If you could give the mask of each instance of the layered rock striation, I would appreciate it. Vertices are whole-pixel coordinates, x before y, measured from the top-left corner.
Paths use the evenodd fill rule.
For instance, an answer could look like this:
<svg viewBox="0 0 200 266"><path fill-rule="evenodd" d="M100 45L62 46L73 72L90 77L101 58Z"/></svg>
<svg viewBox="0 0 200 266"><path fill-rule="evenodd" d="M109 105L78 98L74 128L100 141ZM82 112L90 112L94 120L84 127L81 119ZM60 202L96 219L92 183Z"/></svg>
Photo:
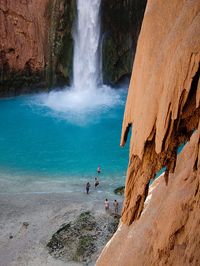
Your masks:
<svg viewBox="0 0 200 266"><path fill-rule="evenodd" d="M200 155L199 134L200 128L199 124L200 118L200 84L199 80L200 68L200 4L198 0L188 1L176 0L172 2L155 0L157 1L148 1L140 34L133 69L124 116L121 140L121 146L125 144L129 130L132 131L130 143L130 156L125 189L125 199L122 214L121 225L114 237L104 250L96 265L112 265L189 265L200 265L200 253L198 249L200 241L200 231L198 227L200 220L200 193L199 189L200 175ZM152 194L152 199L148 207L143 211L146 198L148 194L150 181L154 179L157 172L164 167L166 167L164 179L160 180L158 187ZM177 160L178 147L187 143L184 149Z"/></svg>

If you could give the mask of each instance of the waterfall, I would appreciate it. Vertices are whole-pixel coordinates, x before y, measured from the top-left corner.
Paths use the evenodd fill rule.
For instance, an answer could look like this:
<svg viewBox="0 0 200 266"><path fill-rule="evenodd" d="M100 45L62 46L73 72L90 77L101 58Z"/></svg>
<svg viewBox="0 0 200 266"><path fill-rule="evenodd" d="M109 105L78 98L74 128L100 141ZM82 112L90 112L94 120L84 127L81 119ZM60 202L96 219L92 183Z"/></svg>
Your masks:
<svg viewBox="0 0 200 266"><path fill-rule="evenodd" d="M74 39L74 49L73 72L73 82L71 87L68 87L64 90L52 91L48 94L41 95L38 100L39 103L49 108L61 117L74 124L84 124L93 121L97 121L102 114L117 105L124 104L124 100L122 100L122 94L121 90L115 90L107 86L102 83L100 52L100 10L101 0L77 0L77 19L73 35Z"/></svg>
<svg viewBox="0 0 200 266"><path fill-rule="evenodd" d="M95 90L101 81L100 60L99 52L100 32L100 8L101 0L77 0L77 21L76 28L74 32L74 49L73 72L73 86L75 90Z"/></svg>

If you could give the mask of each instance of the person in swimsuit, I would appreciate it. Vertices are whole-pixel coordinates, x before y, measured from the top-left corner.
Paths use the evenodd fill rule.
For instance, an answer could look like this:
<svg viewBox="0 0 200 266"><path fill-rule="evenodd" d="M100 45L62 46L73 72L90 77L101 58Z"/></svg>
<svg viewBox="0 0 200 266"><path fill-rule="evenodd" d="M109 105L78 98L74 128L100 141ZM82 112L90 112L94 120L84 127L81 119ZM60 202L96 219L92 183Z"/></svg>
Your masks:
<svg viewBox="0 0 200 266"><path fill-rule="evenodd" d="M89 194L90 184L91 183L87 182L86 187L86 193Z"/></svg>
<svg viewBox="0 0 200 266"><path fill-rule="evenodd" d="M105 210L108 211L109 209L109 202L107 198L106 199L104 203Z"/></svg>
<svg viewBox="0 0 200 266"><path fill-rule="evenodd" d="M117 200L114 200L114 204L113 202L114 207L114 211L117 215L118 211L118 207L119 205L117 201Z"/></svg>
<svg viewBox="0 0 200 266"><path fill-rule="evenodd" d="M95 183L94 184L95 188L99 185L99 181L98 178L95 178Z"/></svg>
<svg viewBox="0 0 200 266"><path fill-rule="evenodd" d="M97 171L98 174L102 173L101 172L101 168L102 167L98 166Z"/></svg>

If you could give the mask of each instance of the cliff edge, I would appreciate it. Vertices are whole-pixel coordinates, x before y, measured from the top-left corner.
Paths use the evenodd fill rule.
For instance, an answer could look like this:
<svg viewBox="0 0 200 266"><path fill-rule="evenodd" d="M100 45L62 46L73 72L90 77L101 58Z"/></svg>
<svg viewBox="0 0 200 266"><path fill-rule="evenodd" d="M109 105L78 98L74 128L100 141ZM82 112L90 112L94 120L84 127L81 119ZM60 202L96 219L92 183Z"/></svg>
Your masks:
<svg viewBox="0 0 200 266"><path fill-rule="evenodd" d="M199 122L200 118L200 84L199 80L200 44L200 4L199 0L187 1L178 0L170 1L149 0L147 4L136 53L123 122L121 145L125 144L129 130L131 127L130 157L126 180L125 199L122 214L121 224L117 232L105 248L97 263L97 265L177 265L200 265L200 253L198 249L200 242L200 194L199 190L200 172ZM144 211L144 206L149 190L149 183L154 180L155 174L164 167L166 167L164 178L160 178L157 187L152 193L152 199ZM177 155L179 147L187 143L179 156Z"/></svg>

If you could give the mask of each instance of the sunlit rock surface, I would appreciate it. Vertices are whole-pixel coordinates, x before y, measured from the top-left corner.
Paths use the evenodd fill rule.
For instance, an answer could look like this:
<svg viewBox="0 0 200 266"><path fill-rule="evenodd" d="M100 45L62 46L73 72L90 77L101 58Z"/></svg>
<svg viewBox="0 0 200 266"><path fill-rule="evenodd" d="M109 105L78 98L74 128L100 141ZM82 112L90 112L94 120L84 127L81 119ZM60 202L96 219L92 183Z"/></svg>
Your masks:
<svg viewBox="0 0 200 266"><path fill-rule="evenodd" d="M200 239L200 190L199 186L200 178L200 151L199 140L200 128L192 136L190 142L187 143L182 152L178 157L174 174L169 174L169 181L167 187L162 176L153 183L153 189L147 203L139 220L137 220L129 226L122 223L118 229L114 236L104 249L97 263L98 266L103 265L129 266L138 265L199 265L200 261L200 253L199 249Z"/></svg>
<svg viewBox="0 0 200 266"><path fill-rule="evenodd" d="M139 43L129 90L124 117L122 133L121 144L124 145L129 126L133 123L130 147L130 162L127 177L126 196L122 221L129 224L136 218L140 216L147 193L149 180L154 177L155 173L160 170L163 166L167 166L166 180L168 172L173 172L175 166L178 146L186 141L188 141L194 129L198 127L200 113L199 106L199 82L200 40L200 1L181 1L177 0L172 3L164 2L148 2L144 21L139 39Z"/></svg>
<svg viewBox="0 0 200 266"><path fill-rule="evenodd" d="M126 106L124 117L121 141L121 145L125 144L129 129L132 129L130 145L130 157L125 190L125 199L122 214L122 223L117 232L100 257L97 265L185 265L199 265L200 254L199 250L200 238L200 232L199 225L200 221L199 162L199 130L200 110L199 106L200 100L199 72L200 52L200 4L199 0L189 1L148 1L140 34ZM164 176L157 187L152 193L152 200L141 216L149 188L149 182L162 167L167 168ZM177 160L177 152L179 145L188 142L186 146Z"/></svg>

